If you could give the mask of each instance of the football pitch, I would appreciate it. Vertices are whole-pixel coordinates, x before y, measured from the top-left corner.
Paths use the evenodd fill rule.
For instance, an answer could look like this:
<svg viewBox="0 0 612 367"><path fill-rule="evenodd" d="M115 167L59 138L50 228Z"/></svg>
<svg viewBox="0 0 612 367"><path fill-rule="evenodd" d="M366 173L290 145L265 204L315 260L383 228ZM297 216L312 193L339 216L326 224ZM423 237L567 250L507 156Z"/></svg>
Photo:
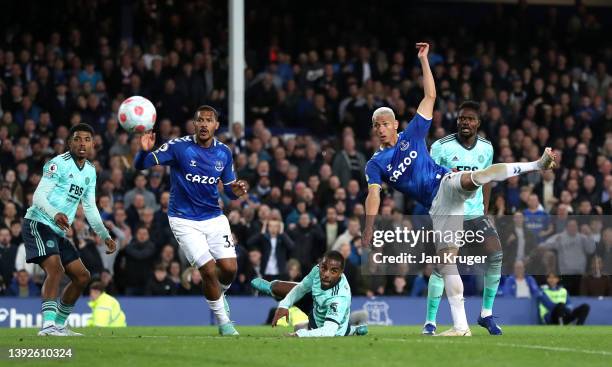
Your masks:
<svg viewBox="0 0 612 367"><path fill-rule="evenodd" d="M426 337L420 335L420 327L370 327L369 336L308 339L286 338L282 336L289 329L263 326L239 327L240 337L218 337L214 327L131 327L120 329L74 329L87 335L83 337L36 337L36 329L3 329L0 333L0 365L7 366L75 365L86 366L242 366L256 367L289 366L323 366L327 367L384 366L536 366L540 367L561 366L612 366L612 327L585 326L581 327L571 326L560 327L528 326L504 327L504 336L490 337L483 328L472 326L473 337L452 338ZM9 359L7 348L71 348L72 357L67 359Z"/></svg>

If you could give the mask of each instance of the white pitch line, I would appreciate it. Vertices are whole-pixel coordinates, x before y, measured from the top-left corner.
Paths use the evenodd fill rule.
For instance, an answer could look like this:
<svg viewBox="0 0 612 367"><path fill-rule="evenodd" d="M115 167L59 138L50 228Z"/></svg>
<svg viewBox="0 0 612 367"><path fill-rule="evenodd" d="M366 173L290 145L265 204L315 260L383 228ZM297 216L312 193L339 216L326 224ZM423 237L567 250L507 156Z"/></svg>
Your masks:
<svg viewBox="0 0 612 367"><path fill-rule="evenodd" d="M502 347L523 348L528 349L532 349L554 351L565 352L578 353L599 355L608 356L612 356L612 352L597 350L580 349L564 347L559 347L539 345L527 345L508 343L495 343L494 345ZM423 339L419 339L413 340L407 339L379 338L379 340L391 341L414 342L429 342L429 341L437 343L444 342L449 343L453 343L448 339L443 339L432 337L424 337ZM465 343L467 344L467 339Z"/></svg>
<svg viewBox="0 0 612 367"><path fill-rule="evenodd" d="M597 350L580 349L564 347L559 347L540 345L527 345L508 343L495 343L494 346L518 348L543 350L563 352L578 353L608 356L612 356L612 352ZM109 336L96 336L94 337L111 338L134 339L142 338L161 339L175 338L180 339L184 338L193 339L233 340L236 338L223 338L218 336L208 335L198 335L184 336L178 335L174 336L158 335L124 336L113 335ZM380 338L375 336L364 337L367 338L375 338L382 341L401 342L414 342L453 343L452 339L444 339L433 337L424 337L420 339L384 338ZM283 338L283 336L246 336L246 335L241 338L266 339L276 339ZM466 341L461 343L468 343L469 339L463 339L459 338Z"/></svg>
<svg viewBox="0 0 612 367"><path fill-rule="evenodd" d="M592 354L599 355L612 356L612 352L595 350L580 349L563 347L557 347L537 345L525 345L505 343L497 343L494 345L502 346L507 347L505 346L519 348L534 349L554 351L567 352L579 353Z"/></svg>

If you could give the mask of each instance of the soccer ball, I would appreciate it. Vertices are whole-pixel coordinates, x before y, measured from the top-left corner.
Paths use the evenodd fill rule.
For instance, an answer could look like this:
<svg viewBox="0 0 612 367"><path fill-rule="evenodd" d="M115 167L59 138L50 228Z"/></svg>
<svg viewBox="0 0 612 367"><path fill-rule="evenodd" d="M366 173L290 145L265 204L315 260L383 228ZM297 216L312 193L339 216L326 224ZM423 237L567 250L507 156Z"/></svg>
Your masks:
<svg viewBox="0 0 612 367"><path fill-rule="evenodd" d="M140 133L152 130L156 120L156 110L151 101L141 96L132 96L123 101L120 106L118 112L118 118L120 126L129 132L138 132Z"/></svg>

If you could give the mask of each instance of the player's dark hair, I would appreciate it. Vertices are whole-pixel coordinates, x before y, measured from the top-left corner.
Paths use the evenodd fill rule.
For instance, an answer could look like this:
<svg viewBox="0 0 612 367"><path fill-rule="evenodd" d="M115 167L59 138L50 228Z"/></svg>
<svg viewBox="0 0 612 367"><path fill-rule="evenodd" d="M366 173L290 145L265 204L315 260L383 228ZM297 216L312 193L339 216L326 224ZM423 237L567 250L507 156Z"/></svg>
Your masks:
<svg viewBox="0 0 612 367"><path fill-rule="evenodd" d="M341 253L337 251L333 250L329 250L331 251L326 252L324 256L325 259L332 260L338 261L341 264L341 268L344 269L345 265L345 260Z"/></svg>
<svg viewBox="0 0 612 367"><path fill-rule="evenodd" d="M478 102L471 100L466 100L459 105L458 111L462 110L463 109L469 109L475 111L477 114L478 119L480 120L480 105Z"/></svg>
<svg viewBox="0 0 612 367"><path fill-rule="evenodd" d="M213 107L209 105L203 105L199 107L198 107L194 115L194 120L197 120L198 116L198 115L200 112L209 111L213 113L215 121L218 121L218 114L217 110Z"/></svg>
<svg viewBox="0 0 612 367"><path fill-rule="evenodd" d="M99 281L94 281L90 286L90 290L97 290L101 292L104 292L106 288L103 282Z"/></svg>
<svg viewBox="0 0 612 367"><path fill-rule="evenodd" d="M74 136L75 133L81 131L85 132L89 132L92 136L93 138L94 134L94 129L89 125L85 123L79 123L79 124L72 126L69 131L69 136L68 140L71 140Z"/></svg>

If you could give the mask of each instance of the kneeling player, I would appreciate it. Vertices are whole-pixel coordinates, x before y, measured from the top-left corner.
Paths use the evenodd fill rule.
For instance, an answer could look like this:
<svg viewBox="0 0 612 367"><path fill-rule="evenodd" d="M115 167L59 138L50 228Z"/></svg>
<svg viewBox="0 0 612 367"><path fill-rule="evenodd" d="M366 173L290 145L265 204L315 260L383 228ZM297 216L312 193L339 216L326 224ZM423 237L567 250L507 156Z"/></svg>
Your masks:
<svg viewBox="0 0 612 367"><path fill-rule="evenodd" d="M268 282L260 278L254 279L251 284L262 293L278 297L284 297L280 302L271 325L276 326L277 322L284 317L288 321L290 308L308 293L312 292L313 306L308 318L308 324L290 335L300 337L324 337L358 335L367 335L367 325L349 326L351 295L351 290L347 280L343 273L345 260L338 251L328 251L319 265L315 266L307 276L299 283L279 281Z"/></svg>

